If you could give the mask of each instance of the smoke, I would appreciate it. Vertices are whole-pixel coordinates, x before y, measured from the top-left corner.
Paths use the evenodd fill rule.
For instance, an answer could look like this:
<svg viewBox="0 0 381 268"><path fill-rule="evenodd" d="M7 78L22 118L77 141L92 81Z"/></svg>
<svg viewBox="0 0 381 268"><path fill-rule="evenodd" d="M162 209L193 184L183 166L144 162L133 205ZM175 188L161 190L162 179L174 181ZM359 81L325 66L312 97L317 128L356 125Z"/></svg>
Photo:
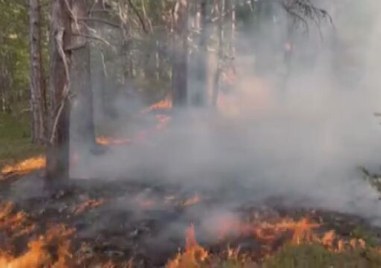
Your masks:
<svg viewBox="0 0 381 268"><path fill-rule="evenodd" d="M72 172L73 176L146 180L156 184L175 183L187 189L195 189L220 195L221 201L242 203L252 201L260 202L272 197L282 197L285 204L330 209L343 212L354 213L379 222L381 209L377 193L362 178L358 169L360 165L379 172L381 152L379 120L373 114L379 111L381 96L379 88L381 84L380 74L381 60L378 52L381 40L381 20L377 14L381 7L377 1L334 1L335 10L325 5L334 20L334 26L324 22L318 27L312 22L307 30L300 28L294 31L295 42L289 70L285 64L284 50L287 17L281 10L277 10L278 17L263 22L259 31L253 24L252 29L241 31L238 27L236 59L237 77L233 90L220 93L223 100L218 113L208 110L190 110L173 113L169 127L149 138L146 143L116 147L99 156L88 155L87 166L74 166ZM128 133L137 126L134 122L124 122L118 118L117 124ZM117 108L122 111L127 111L122 103Z"/></svg>

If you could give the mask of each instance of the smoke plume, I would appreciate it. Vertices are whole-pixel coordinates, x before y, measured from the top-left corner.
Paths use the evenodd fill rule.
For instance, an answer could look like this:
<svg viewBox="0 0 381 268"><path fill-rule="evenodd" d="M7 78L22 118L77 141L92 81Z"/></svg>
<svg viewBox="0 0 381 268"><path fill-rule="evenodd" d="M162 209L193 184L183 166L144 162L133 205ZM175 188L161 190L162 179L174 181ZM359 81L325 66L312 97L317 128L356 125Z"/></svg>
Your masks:
<svg viewBox="0 0 381 268"><path fill-rule="evenodd" d="M292 56L288 68L284 59L287 14L279 8L276 18L262 23L260 31L253 25L251 29L238 30L236 37L236 55L235 62L237 74L233 89L220 92L221 102L217 112L210 109L190 109L172 112L169 127L151 136L144 143L112 148L102 155L87 155L87 166L75 166L72 171L73 176L146 180L157 184L174 183L186 189L196 189L213 192L234 203L257 202L273 197L282 197L285 204L321 208L358 214L376 222L380 220L381 210L377 192L364 180L357 167L363 166L378 172L381 156L380 129L379 120L373 115L380 110L381 60L378 51L381 44L381 21L377 10L381 10L380 2L370 1L335 1L335 9L331 9L329 4L324 6L332 16L333 26L328 22L310 23L307 30L302 26L295 28ZM141 125L121 118L117 123L122 133L132 134ZM126 111L127 103L120 103L117 110Z"/></svg>

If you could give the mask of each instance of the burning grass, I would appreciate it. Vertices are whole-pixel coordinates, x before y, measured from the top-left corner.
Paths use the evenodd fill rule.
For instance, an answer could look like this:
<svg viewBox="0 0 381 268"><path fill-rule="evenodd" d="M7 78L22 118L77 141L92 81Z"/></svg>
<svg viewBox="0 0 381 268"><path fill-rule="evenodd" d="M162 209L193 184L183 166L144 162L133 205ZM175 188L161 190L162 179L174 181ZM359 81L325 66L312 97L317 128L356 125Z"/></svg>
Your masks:
<svg viewBox="0 0 381 268"><path fill-rule="evenodd" d="M23 116L16 118L11 115L5 114L0 114L0 170L4 166L16 163L23 159L33 156L42 152L43 148L37 145L31 144L30 131L28 121L30 117L23 117ZM0 172L0 178L2 173Z"/></svg>
<svg viewBox="0 0 381 268"><path fill-rule="evenodd" d="M96 140L97 144L104 145L118 145L127 144L131 143L131 139L125 138L113 138L104 136L100 136L96 138Z"/></svg>
<svg viewBox="0 0 381 268"><path fill-rule="evenodd" d="M378 267L381 263L381 252L379 248L373 248L368 246L363 239L355 238L344 238L339 236L332 230L320 234L313 230L321 227L321 224L316 223L304 218L296 220L286 218L273 222L259 222L261 223L231 225L233 231L239 236L249 238L260 243L255 251L242 250L238 247L234 248L228 247L223 251L211 252L197 243L195 235L195 227L192 225L186 230L185 247L184 251L178 254L166 264L166 268L181 268L226 267L236 268L255 267L355 267Z"/></svg>
<svg viewBox="0 0 381 268"><path fill-rule="evenodd" d="M46 160L44 156L40 155L38 156L29 158L22 161L13 165L8 165L4 166L1 170L1 174L7 174L12 173L25 174L35 170L42 169L44 168L46 164Z"/></svg>
<svg viewBox="0 0 381 268"><path fill-rule="evenodd" d="M105 202L105 200L103 199L90 199L86 200L82 203L75 207L74 212L74 214L78 215L79 214L83 213L88 210L94 208L96 208L104 204Z"/></svg>
<svg viewBox="0 0 381 268"><path fill-rule="evenodd" d="M0 242L0 248L6 248L14 243L14 241L18 239L31 234L36 228L35 223L31 220L27 214L21 211L17 211L15 207L12 203L7 202L0 205L0 233L2 234Z"/></svg>
<svg viewBox="0 0 381 268"><path fill-rule="evenodd" d="M37 202L38 206L27 212L18 211L12 203L4 203L0 208L0 236L2 241L0 253L0 267L33 268L38 267L147 267L190 268L229 267L233 268L258 267L268 268L283 267L381 267L381 251L378 243L370 243L368 238L374 236L363 229L345 226L351 223L351 218L336 217L343 222L332 229L330 221L339 222L333 217L325 216L323 212L304 211L300 212L276 210L269 208L245 208L227 216L217 217L208 213L201 221L197 220L185 230L185 245L183 250L177 253L173 246L166 254L160 253L154 261L153 255L176 237L165 240L160 239L161 235L168 232L167 226L171 225L175 219L167 217L167 212L176 213L178 218L189 210L205 206L209 199L198 193L185 196L154 192L149 196L142 195L144 189L138 190L136 200L141 210L149 208L141 219L134 218L127 208L108 206L119 193L114 188L96 187L97 191L110 192L108 197L104 194L92 192L85 200L77 197L85 194L79 188L54 198L48 202ZM49 210L48 214L40 213L49 203L54 207L63 207L58 205L69 205L67 210ZM154 242L155 236L161 242L148 251L149 244ZM56 222L44 227L39 227L42 222L52 222ZM181 240L178 236L178 247L182 246Z"/></svg>
<svg viewBox="0 0 381 268"><path fill-rule="evenodd" d="M61 268L68 267L72 267L70 248L70 241L69 237L73 234L73 230L68 229L64 226L56 226L48 230L45 235L41 235L38 239L28 242L28 250L19 256L14 256L6 252L0 252L0 267L22 268L53 267Z"/></svg>
<svg viewBox="0 0 381 268"><path fill-rule="evenodd" d="M141 113L144 114L154 111L161 110L159 111L168 110L172 109L172 101L170 96L168 96L162 100L159 101L153 104L147 108L143 109Z"/></svg>
<svg viewBox="0 0 381 268"><path fill-rule="evenodd" d="M0 115L0 142L0 178L10 174L18 174L20 175L44 168L46 164L45 156L41 155L36 155L36 152L42 151L42 148L30 144L29 135L27 135L28 131L25 125L13 118L9 118L4 115ZM155 132L163 129L170 123L170 116L162 114L156 114L155 117L156 123L152 128L143 130L138 133L133 138L124 138L101 135L96 138L97 145L110 146L127 145L136 142L146 141L146 138L151 132ZM140 113L141 115L145 115L151 112L164 111L170 110L172 107L171 99L168 97L144 109Z"/></svg>

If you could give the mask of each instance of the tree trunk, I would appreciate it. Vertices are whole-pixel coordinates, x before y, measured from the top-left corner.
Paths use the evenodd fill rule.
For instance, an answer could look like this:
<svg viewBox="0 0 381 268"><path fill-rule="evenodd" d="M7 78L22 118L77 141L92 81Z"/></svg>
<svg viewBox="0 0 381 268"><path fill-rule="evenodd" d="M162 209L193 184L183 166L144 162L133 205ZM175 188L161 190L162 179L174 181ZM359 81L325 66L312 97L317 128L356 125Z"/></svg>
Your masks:
<svg viewBox="0 0 381 268"><path fill-rule="evenodd" d="M160 81L160 72L161 68L160 63L160 58L159 49L160 47L159 42L157 39L155 42L155 77L157 81Z"/></svg>
<svg viewBox="0 0 381 268"><path fill-rule="evenodd" d="M188 62L188 0L178 0L175 7L174 16L174 47L172 67L172 92L173 104L175 107L184 106L187 104L188 93L187 84Z"/></svg>
<svg viewBox="0 0 381 268"><path fill-rule="evenodd" d="M192 105L196 106L201 107L205 106L207 101L206 99L207 93L207 48L208 32L207 16L208 6L207 4L208 0L199 0L200 20L200 28L199 47L197 52L196 50L196 64L195 68L196 76L196 81L193 94L192 95Z"/></svg>
<svg viewBox="0 0 381 268"><path fill-rule="evenodd" d="M75 95L71 115L72 144L80 151L85 153L94 148L95 144L94 110L93 103L93 94L91 85L90 54L90 48L88 40L89 32L88 27L83 20L79 20L72 22L72 35L73 35L71 44L72 50L72 55L70 75L71 85L71 92ZM72 10L74 18L87 18L88 16L89 5L88 0L78 0L73 1Z"/></svg>
<svg viewBox="0 0 381 268"><path fill-rule="evenodd" d="M10 93L12 85L12 76L10 72L9 71L8 66L9 66L7 62L1 62L0 67L0 94L1 100L0 98L1 103L0 112L6 113L10 113L11 111L11 106Z"/></svg>
<svg viewBox="0 0 381 268"><path fill-rule="evenodd" d="M51 183L63 179L69 178L69 147L70 137L69 133L70 121L70 105L68 96L70 88L69 67L70 52L67 48L69 47L71 40L71 19L69 11L71 0L52 0L52 6L51 23L50 27L51 31L51 35L50 76L49 95L50 99L49 124L50 141L47 152L47 158L46 179Z"/></svg>
<svg viewBox="0 0 381 268"><path fill-rule="evenodd" d="M100 112L102 116L109 113L110 108L109 103L109 92L106 85L107 75L106 64L105 64L103 51L105 50L103 44L99 44L96 46L91 46L91 77L94 100L97 103L95 110ZM105 5L104 0L96 1L96 2L93 8L97 11L90 13L91 18L103 20L108 20L107 9L105 9ZM102 36L103 32L109 27L103 23L94 23L93 27L96 31L98 36Z"/></svg>
<svg viewBox="0 0 381 268"><path fill-rule="evenodd" d="M130 30L129 3L121 1L120 8L119 17L121 25L122 35L122 45L120 53L122 57L122 62L121 60L123 71L123 80L122 84L125 85L129 79L133 78L135 74L134 62L131 56L132 38Z"/></svg>
<svg viewBox="0 0 381 268"><path fill-rule="evenodd" d="M228 53L230 58L234 60L235 54L235 39L236 21L235 2L235 0L225 0L225 8L227 13L228 19L228 29L226 32L227 38L229 38L228 47Z"/></svg>
<svg viewBox="0 0 381 268"><path fill-rule="evenodd" d="M218 38L217 59L217 65L216 69L213 83L212 100L212 104L215 108L216 107L218 102L218 96L219 92L220 80L222 69L222 64L224 53L223 45L224 31L223 26L224 20L225 4L225 0L219 0L218 3L218 23L217 32Z"/></svg>
<svg viewBox="0 0 381 268"><path fill-rule="evenodd" d="M40 0L29 0L29 10L30 54L30 103L32 118L32 142L41 144L45 143L47 137L46 133L47 129L46 122L46 86L44 76L44 72L42 60L41 33L41 17Z"/></svg>

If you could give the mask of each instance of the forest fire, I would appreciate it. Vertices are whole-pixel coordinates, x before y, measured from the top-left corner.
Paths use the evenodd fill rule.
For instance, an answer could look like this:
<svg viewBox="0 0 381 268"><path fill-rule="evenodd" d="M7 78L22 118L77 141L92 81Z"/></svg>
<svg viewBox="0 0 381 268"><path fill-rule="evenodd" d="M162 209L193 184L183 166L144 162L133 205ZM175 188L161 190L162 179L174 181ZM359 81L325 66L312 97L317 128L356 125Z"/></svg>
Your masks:
<svg viewBox="0 0 381 268"><path fill-rule="evenodd" d="M186 239L185 252L177 255L174 259L169 261L166 267L169 268L183 268L190 267L188 268L197 267L197 263L203 263L208 257L208 252L196 242L195 231L193 224L186 230Z"/></svg>
<svg viewBox="0 0 381 268"><path fill-rule="evenodd" d="M1 174L5 175L10 173L14 173L23 174L36 170L44 168L46 164L46 160L44 156L35 156L37 157L32 157L15 164L16 165L8 165L4 166L1 170Z"/></svg>
<svg viewBox="0 0 381 268"><path fill-rule="evenodd" d="M140 265L144 258L150 258L149 254L137 258L132 254L124 255L123 251L118 249L118 244L112 245L110 241L118 241L123 245L128 242L118 231L117 226L124 225L128 219L122 216L116 224L107 225L104 230L97 231L89 238L82 240L79 229L75 230L70 219L81 219L82 224L89 220L88 228L93 229L93 220L95 215L90 210L104 204L104 199L88 199L67 210L61 220L44 228L39 228L28 213L18 211L15 206L9 203L3 205L0 210L0 235L4 235L5 239L0 243L0 267L24 268L35 267L96 267L133 267L163 267L164 262L166 268L222 267L228 263L237 265L235 267L258 267L284 250L289 247L304 247L316 245L333 254L347 254L355 251L360 252L370 249L368 242L358 237L339 234L336 229L330 229L323 219L318 214L316 219L307 212L305 216L293 216L270 214L266 211L258 210L254 208L239 216L218 218L210 229L205 229L199 223L190 225L185 231L185 243L184 250L176 254L173 250L163 255L159 263ZM157 199L137 198L141 210L150 210L156 213L165 207L156 208L158 204ZM183 198L182 208L178 213L195 204L203 204L198 193L188 198ZM126 237L149 231L145 228L155 228L153 222L149 221L152 227L147 226L140 230L137 225L133 226L132 233L126 232ZM180 206L179 197L167 198L174 207ZM146 247L143 236L141 245L137 237L133 247ZM376 254L380 253L379 247L373 245L371 250ZM196 237L198 232L203 243L198 242ZM159 228L159 234L164 234L167 230ZM103 209L102 215L107 218L107 213ZM204 239L202 234L207 234L208 239ZM165 248L167 244L163 243L161 247ZM165 208L171 210L169 205ZM86 229L81 230L88 233ZM125 251L130 252L132 248Z"/></svg>
<svg viewBox="0 0 381 268"><path fill-rule="evenodd" d="M290 218L272 219L255 223L244 223L240 221L223 222L220 231L224 231L220 235L221 240L229 244L229 240L250 238L253 244L257 245L254 251L243 250L240 252L239 245L236 249L228 248L221 256L221 252L210 252L196 242L195 228L192 224L186 231L185 246L184 252L178 254L167 263L167 268L209 267L218 267L214 265L223 261L229 262L233 261L245 266L236 266L239 267L254 267L249 265L259 264L286 246L296 246L317 244L332 252L336 253L366 248L366 242L362 239L357 238L345 239L337 235L334 230L328 231L318 230L323 226L305 217L298 220L294 220Z"/></svg>
<svg viewBox="0 0 381 268"><path fill-rule="evenodd" d="M0 267L24 268L31 267L71 267L70 261L71 257L70 252L70 242L69 238L73 233L74 231L63 226L57 226L48 230L46 234L40 236L39 238L28 243L28 249L25 253L18 257L15 257L5 252L0 252Z"/></svg>
<svg viewBox="0 0 381 268"><path fill-rule="evenodd" d="M0 204L0 232L3 231L11 235L10 239L16 238L26 234L28 234L36 228L36 225L30 221L27 214L21 211L16 211L15 206L11 203ZM6 242L6 238L4 241L0 241L0 248L4 247Z"/></svg>
<svg viewBox="0 0 381 268"><path fill-rule="evenodd" d="M131 143L131 139L125 138L113 138L104 136L100 136L96 138L96 140L97 144L102 145L120 145L127 144Z"/></svg>
<svg viewBox="0 0 381 268"><path fill-rule="evenodd" d="M77 206L74 210L74 214L78 214L76 215L83 213L88 210L94 208L98 207L104 204L105 202L105 200L103 199L90 199L86 200L82 203Z"/></svg>
<svg viewBox="0 0 381 268"><path fill-rule="evenodd" d="M381 27L380 13L381 5L369 0L362 1L256 0L195 1L185 0L141 1L54 1L31 0L26 4L0 0L1 26L5 50L0 55L0 162L8 165L0 167L0 268L71 268L88 267L111 268L218 268L381 267L381 187L372 187L381 176L375 174L381 155L379 129L370 117L379 108L380 62L376 59L379 52ZM358 165L370 171L369 175L358 172ZM48 150L40 156L42 146Z"/></svg>
<svg viewBox="0 0 381 268"><path fill-rule="evenodd" d="M101 145L118 145L129 144L135 141L140 141L145 139L146 135L150 129L139 132L134 138L119 138L115 137L99 136L96 138L96 142ZM139 114L145 115L151 112L155 111L159 111L170 110L172 107L172 100L168 97L164 99L155 103L147 108L143 109ZM165 128L168 124L170 120L170 116L161 114L155 114L155 118L157 122L153 130L160 130Z"/></svg>
<svg viewBox="0 0 381 268"><path fill-rule="evenodd" d="M156 123L153 128L141 131L133 138L124 138L107 136L103 135L96 137L96 143L100 145L107 146L111 146L128 145L134 142L138 141L142 141L146 140L147 134L152 131L158 131L163 129L167 127L170 121L170 116L162 114L155 114ZM15 164L10 164L3 167L0 171L0 175L17 174L21 175L45 168L46 164L46 160L45 156L39 155L24 160ZM168 110L172 108L172 104L170 98L165 99L160 101L143 110L141 113L144 114L154 111L161 110ZM72 159L76 162L76 159Z"/></svg>
<svg viewBox="0 0 381 268"><path fill-rule="evenodd" d="M22 211L17 211L15 207L12 203L6 203L0 205L0 232L2 235L2 239L0 242L0 267L24 268L29 267L36 267L57 265L53 267L67 267L66 259L69 257L69 241L67 238L73 231L68 229L61 225L51 228L37 239L31 240L28 244L28 248L25 253L17 257L13 256L11 253L14 249L13 244L20 244L19 240L21 241L32 234L37 229L37 225L33 222L28 214ZM56 253L51 252L55 246Z"/></svg>
<svg viewBox="0 0 381 268"><path fill-rule="evenodd" d="M161 110L161 111L166 110L170 110L172 107L172 101L170 96L169 96L161 100L142 110L141 113L144 114L154 111Z"/></svg>

